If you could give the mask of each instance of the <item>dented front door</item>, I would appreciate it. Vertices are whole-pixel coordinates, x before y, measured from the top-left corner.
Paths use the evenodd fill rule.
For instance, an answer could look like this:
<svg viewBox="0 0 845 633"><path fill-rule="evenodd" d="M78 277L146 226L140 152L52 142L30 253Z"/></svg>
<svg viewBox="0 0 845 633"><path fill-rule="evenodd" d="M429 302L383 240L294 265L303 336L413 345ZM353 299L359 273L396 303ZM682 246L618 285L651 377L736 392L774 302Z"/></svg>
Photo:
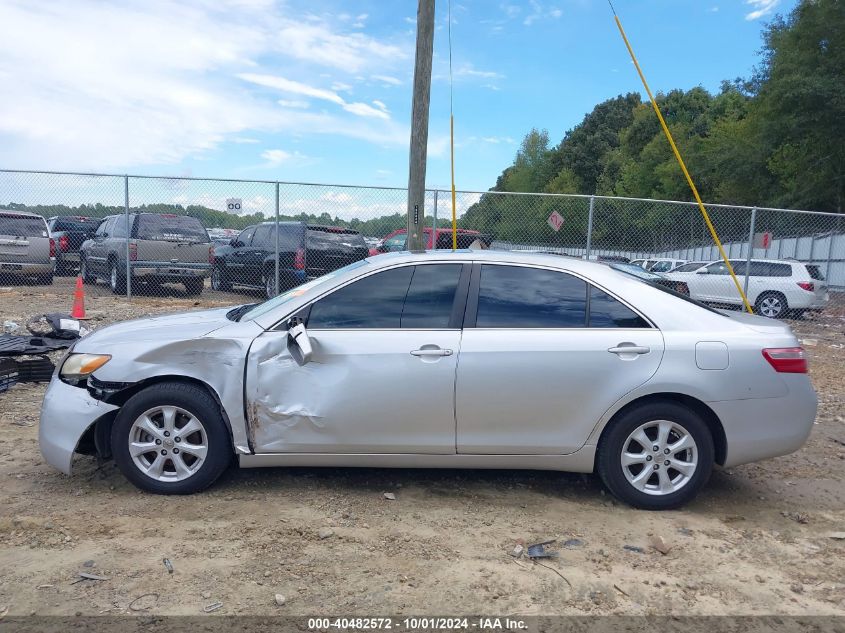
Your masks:
<svg viewBox="0 0 845 633"><path fill-rule="evenodd" d="M256 339L251 349L247 369L247 415L251 442L255 453L305 452L310 453L411 453L446 454L455 453L454 391L456 366L461 336L460 330L308 330L314 353L309 363L299 366L287 351L287 332L269 332Z"/></svg>

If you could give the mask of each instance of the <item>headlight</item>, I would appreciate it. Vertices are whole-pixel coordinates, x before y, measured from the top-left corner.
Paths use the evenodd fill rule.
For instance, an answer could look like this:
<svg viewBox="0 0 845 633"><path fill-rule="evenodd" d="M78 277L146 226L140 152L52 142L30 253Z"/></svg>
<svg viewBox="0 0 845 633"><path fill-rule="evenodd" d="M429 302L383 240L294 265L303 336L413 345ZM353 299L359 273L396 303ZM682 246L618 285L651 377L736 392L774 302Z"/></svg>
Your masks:
<svg viewBox="0 0 845 633"><path fill-rule="evenodd" d="M106 355L79 353L71 353L66 358L63 363L59 373L63 380L72 384L76 384L105 364L111 359L111 355Z"/></svg>

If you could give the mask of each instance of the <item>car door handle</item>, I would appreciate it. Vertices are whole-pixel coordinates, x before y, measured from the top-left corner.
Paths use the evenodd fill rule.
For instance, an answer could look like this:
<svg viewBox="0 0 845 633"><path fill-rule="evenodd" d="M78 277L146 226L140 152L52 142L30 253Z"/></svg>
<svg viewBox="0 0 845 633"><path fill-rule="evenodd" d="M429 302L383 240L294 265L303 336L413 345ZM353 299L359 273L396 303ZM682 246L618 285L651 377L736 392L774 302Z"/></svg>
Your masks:
<svg viewBox="0 0 845 633"><path fill-rule="evenodd" d="M450 356L453 354L453 350L449 349L416 349L418 350L413 350L409 353L414 356L423 357L446 356Z"/></svg>
<svg viewBox="0 0 845 633"><path fill-rule="evenodd" d="M620 345L616 347L612 347L607 350L608 352L616 354L636 354L640 355L650 353L650 348L645 346L627 345L620 344Z"/></svg>

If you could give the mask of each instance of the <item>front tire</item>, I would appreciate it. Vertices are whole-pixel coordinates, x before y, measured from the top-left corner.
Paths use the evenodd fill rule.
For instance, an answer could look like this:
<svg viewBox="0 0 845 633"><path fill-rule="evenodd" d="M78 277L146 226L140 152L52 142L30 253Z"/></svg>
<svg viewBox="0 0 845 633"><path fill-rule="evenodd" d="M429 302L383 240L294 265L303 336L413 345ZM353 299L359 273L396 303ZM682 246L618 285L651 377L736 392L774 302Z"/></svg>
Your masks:
<svg viewBox="0 0 845 633"><path fill-rule="evenodd" d="M229 465L233 454L228 432L217 404L208 392L195 385L171 382L153 385L132 396L119 411L112 428L111 446L116 464L127 479L140 489L157 494L191 494L203 490L216 481Z"/></svg>
<svg viewBox="0 0 845 633"><path fill-rule="evenodd" d="M607 488L620 500L634 507L649 510L663 510L677 508L691 501L709 479L714 461L714 448L712 436L707 425L697 413L685 406L674 402L656 402L635 407L613 420L605 431L599 445L597 460L598 473Z"/></svg>
<svg viewBox="0 0 845 633"><path fill-rule="evenodd" d="M218 263L212 268L211 279L211 289L217 291L229 291L233 288L231 282L228 278L225 269L222 264Z"/></svg>
<svg viewBox="0 0 845 633"><path fill-rule="evenodd" d="M265 296L268 300L274 298L278 293L276 282L275 271L274 269L269 269L264 272L264 282Z"/></svg>

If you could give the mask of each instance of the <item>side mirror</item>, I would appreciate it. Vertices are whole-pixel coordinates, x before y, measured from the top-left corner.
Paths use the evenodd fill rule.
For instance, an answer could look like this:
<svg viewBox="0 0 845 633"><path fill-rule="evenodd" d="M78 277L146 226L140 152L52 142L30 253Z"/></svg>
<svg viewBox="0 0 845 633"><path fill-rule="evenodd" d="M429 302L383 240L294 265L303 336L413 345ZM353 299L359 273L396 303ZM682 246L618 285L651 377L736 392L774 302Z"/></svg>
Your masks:
<svg viewBox="0 0 845 633"><path fill-rule="evenodd" d="M696 274L709 274L709 270L706 268L701 268L697 270L696 269Z"/></svg>
<svg viewBox="0 0 845 633"><path fill-rule="evenodd" d="M290 354L301 367L311 361L312 354L312 348L309 337L304 324L300 322L288 330L288 338L287 347Z"/></svg>

